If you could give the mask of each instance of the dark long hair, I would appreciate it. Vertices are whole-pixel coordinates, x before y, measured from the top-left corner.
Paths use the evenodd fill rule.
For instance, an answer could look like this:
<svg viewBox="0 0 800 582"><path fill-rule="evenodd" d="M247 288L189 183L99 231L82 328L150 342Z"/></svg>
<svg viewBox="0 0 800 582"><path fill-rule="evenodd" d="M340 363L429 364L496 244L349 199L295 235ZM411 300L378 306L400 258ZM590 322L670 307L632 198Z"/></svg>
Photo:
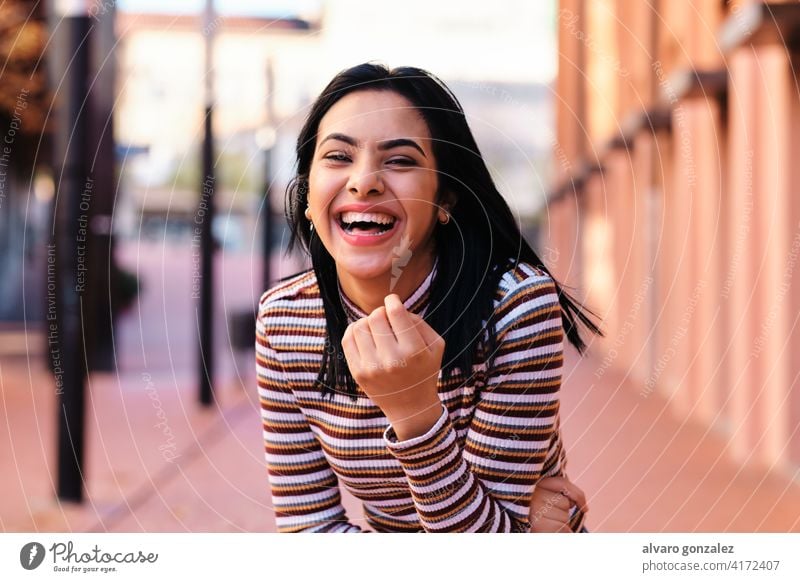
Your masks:
<svg viewBox="0 0 800 582"><path fill-rule="evenodd" d="M458 368L469 377L479 349L493 355L497 344L492 314L497 286L502 275L518 262L527 262L550 275L549 270L523 237L508 205L495 186L468 125L462 107L455 96L443 82L429 72L413 67L388 68L379 64L365 63L343 71L336 75L312 106L297 141L297 173L286 189L286 215L291 231L289 252L299 244L310 254L324 306L328 336L317 380L324 394L340 390L355 398L356 387L340 345L347 325L347 317L340 300L335 262L317 236L313 236L304 211L308 203L308 180L320 122L329 109L345 95L362 90L392 91L406 98L419 112L429 128L439 182L439 197L446 193L456 202L450 210L452 219L449 225L436 224L435 233L436 272L430 288L430 303L424 319L445 341L442 375L445 379ZM594 334L601 334L600 330L568 294L556 283L566 337L582 354L587 348L578 331L578 319Z"/></svg>

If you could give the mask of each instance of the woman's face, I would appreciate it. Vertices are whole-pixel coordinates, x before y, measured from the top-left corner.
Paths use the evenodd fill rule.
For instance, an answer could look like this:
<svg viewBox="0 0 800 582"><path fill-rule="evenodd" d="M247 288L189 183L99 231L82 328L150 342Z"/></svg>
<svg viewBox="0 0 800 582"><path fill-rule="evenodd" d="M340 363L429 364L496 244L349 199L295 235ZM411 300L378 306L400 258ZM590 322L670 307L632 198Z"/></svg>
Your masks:
<svg viewBox="0 0 800 582"><path fill-rule="evenodd" d="M431 267L433 256L432 235L440 209L437 205L438 181L429 130L424 120L410 102L398 94L390 91L363 90L348 94L333 105L321 120L309 175L309 213L317 235L336 262L339 277L354 280L391 279L401 275L409 280L421 281Z"/></svg>

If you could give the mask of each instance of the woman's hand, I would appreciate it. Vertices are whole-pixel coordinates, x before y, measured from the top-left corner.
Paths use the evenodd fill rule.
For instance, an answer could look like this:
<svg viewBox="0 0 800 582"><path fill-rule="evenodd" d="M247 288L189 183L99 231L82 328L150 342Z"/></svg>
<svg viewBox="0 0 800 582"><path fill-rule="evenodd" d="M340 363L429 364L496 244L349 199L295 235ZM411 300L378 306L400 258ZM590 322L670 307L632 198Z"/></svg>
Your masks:
<svg viewBox="0 0 800 582"><path fill-rule="evenodd" d="M384 306L377 308L370 315L351 324L346 330L342 340L342 347L353 378L387 417L400 441L426 433L442 415L441 403L438 397L438 378L445 345L444 340L418 315L408 312L396 293L385 297Z"/></svg>
<svg viewBox="0 0 800 582"><path fill-rule="evenodd" d="M573 504L584 512L588 511L585 494L580 488L564 477L547 477L541 479L536 485L532 495L529 515L532 533L568 533L572 531L569 526L569 509Z"/></svg>

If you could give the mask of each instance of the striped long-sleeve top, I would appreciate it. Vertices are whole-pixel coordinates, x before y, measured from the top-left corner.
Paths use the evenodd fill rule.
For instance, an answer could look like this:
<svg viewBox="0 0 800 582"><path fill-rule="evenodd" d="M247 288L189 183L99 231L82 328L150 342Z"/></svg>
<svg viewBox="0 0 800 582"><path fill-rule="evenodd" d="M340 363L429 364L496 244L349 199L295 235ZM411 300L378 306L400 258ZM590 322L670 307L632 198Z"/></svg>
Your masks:
<svg viewBox="0 0 800 582"><path fill-rule="evenodd" d="M543 272L522 262L502 277L494 300L497 346L491 365L479 360L468 377L459 371L444 381L440 375L438 390L442 406L441 417L427 433L406 441L398 441L384 414L359 387L356 401L341 392L323 397L315 382L327 344L326 322L319 288L312 270L278 284L261 297L257 321L257 374L267 466L278 531L357 532L363 528L347 518L341 502L340 484L362 502L367 526L381 532L529 532L529 507L533 485L543 476L564 475L566 459L559 428L559 392L562 370L563 327L554 281ZM434 271L405 302L407 310L424 316ZM351 322L366 315L342 294L343 305ZM578 532L583 524L584 514L572 508L569 527Z"/></svg>

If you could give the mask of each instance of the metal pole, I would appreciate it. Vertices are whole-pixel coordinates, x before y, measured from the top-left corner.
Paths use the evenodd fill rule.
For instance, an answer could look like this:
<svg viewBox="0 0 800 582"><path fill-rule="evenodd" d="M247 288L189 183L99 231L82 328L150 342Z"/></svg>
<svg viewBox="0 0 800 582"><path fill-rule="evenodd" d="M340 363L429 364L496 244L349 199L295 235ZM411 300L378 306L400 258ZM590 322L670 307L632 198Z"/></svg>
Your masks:
<svg viewBox="0 0 800 582"><path fill-rule="evenodd" d="M87 86L89 75L89 41L92 28L86 4L79 2L56 2L54 15L60 19L56 43L61 45L63 51L51 51L51 55L56 54L54 66L63 76L58 98L62 104L56 142L55 164L61 166L57 186L58 194L54 208L54 240L50 248L55 260L55 271L52 284L48 273L48 296L52 287L56 310L52 320L48 311L48 350L53 362L58 402L57 496L62 500L81 501L83 496L84 421L85 399L85 361L83 315L87 307L84 302L86 243L88 223L81 206L91 186L85 146L88 135L89 116L87 98Z"/></svg>
<svg viewBox="0 0 800 582"><path fill-rule="evenodd" d="M265 181L263 223L263 276L262 291L269 289L272 284L272 239L273 233L271 200L272 174L272 153L274 142L268 143L264 149L265 163ZM274 112L274 74L272 60L268 58L266 71L267 89L267 95L266 102L268 127L275 128Z"/></svg>
<svg viewBox="0 0 800 582"><path fill-rule="evenodd" d="M215 186L213 135L213 81L212 77L213 63L213 38L215 26L213 0L206 0L204 15L205 61L205 96L204 139L202 154L203 173L200 188L200 201L195 221L200 222L201 236L201 263L199 312L198 316L199 340L200 402L207 407L213 403L212 383L214 371L213 342L213 258L214 252L213 225L215 210L214 198Z"/></svg>
<svg viewBox="0 0 800 582"><path fill-rule="evenodd" d="M102 5L96 4L88 12L94 23L93 28L90 66L93 82L90 91L91 108L90 137L87 150L91 166L89 170L93 179L93 189L90 200L84 202L89 205L87 292L86 302L93 307L86 311L85 331L87 338L87 358L89 370L114 371L116 359L114 352L114 318L120 292L115 286L119 276L114 254L114 239L112 229L112 215L114 207L116 190L116 167L113 125L113 113L116 94L114 86L116 62L113 56L116 44L114 25L116 8L114 2Z"/></svg>

